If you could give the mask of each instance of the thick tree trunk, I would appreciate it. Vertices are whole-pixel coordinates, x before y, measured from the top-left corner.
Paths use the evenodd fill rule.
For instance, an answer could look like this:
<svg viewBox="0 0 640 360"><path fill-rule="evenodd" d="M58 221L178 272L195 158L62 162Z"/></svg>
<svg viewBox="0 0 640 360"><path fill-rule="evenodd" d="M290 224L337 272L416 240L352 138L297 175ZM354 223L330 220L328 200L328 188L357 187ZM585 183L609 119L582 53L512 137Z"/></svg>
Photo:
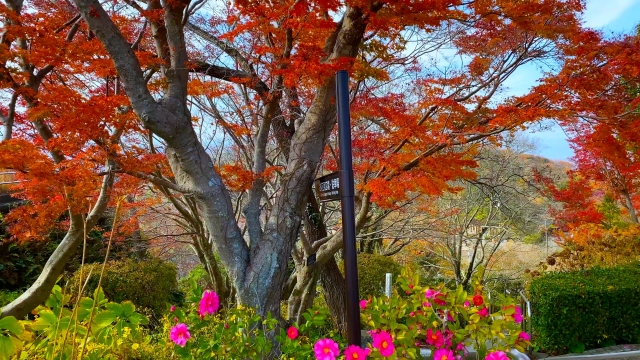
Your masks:
<svg viewBox="0 0 640 360"><path fill-rule="evenodd" d="M325 299L338 329L343 336L346 336L347 325L346 306L346 284L345 279L342 275L336 263L335 259L330 259L325 265L324 263L321 273L321 282Z"/></svg>
<svg viewBox="0 0 640 360"><path fill-rule="evenodd" d="M281 297L287 281L287 265L294 244L297 238L309 190L329 136L335 124L335 79L331 75L319 86L303 121L292 137L288 160L279 183L279 193L274 197L273 206L263 228L257 210L261 204L255 196L262 196L261 179L254 180L247 206L244 210L250 241L247 243L237 223L229 192L194 130L187 105L188 59L184 37L184 15L189 2L168 2L150 1L147 6L162 6L164 15L163 20L151 25L159 57L163 62L161 73L167 81L164 98L159 102L150 92L139 62L131 47L98 0L74 0L84 20L94 32L113 60L117 72L135 112L146 127L165 140L167 158L176 180L173 189L192 196L197 205L215 251L219 256L237 291L236 297L239 302L255 308L261 316L269 312L279 315ZM349 7L345 12L342 20L326 43L327 61L356 57L369 18L359 8ZM255 138L254 170L263 164L271 119L265 117ZM165 180L149 176L150 181L161 182Z"/></svg>
<svg viewBox="0 0 640 360"><path fill-rule="evenodd" d="M288 317L290 321L293 321L299 324L306 322L302 314L313 305L316 294L316 289L319 271L317 267L309 267L304 264L296 265L296 284L288 300Z"/></svg>

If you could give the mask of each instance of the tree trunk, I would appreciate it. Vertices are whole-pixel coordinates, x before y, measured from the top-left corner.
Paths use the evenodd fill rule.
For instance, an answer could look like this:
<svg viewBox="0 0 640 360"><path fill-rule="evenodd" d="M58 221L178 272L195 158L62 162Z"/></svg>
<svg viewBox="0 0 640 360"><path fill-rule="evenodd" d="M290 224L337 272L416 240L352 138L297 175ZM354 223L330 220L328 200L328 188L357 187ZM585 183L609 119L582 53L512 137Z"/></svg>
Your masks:
<svg viewBox="0 0 640 360"><path fill-rule="evenodd" d="M625 200L625 207L627 208L631 221L636 224L638 223L638 218L632 200L628 191L625 190L621 192L622 195Z"/></svg>
<svg viewBox="0 0 640 360"><path fill-rule="evenodd" d="M262 226L260 202L263 179L254 180L244 212L250 241L246 241L237 223L229 192L194 130L187 102L187 84L189 77L187 46L184 37L184 23L188 2L171 2L149 1L148 6L163 7L163 21L153 21L151 26L159 57L162 61L161 74L166 79L165 96L159 102L149 91L140 63L129 43L98 0L74 0L79 12L110 55L135 113L147 128L166 142L167 159L175 178L173 189L192 196L201 214L205 228L209 231L209 240L237 290L237 301L256 309L259 314L280 314L280 302L287 280L287 267L293 246L297 239L308 193L328 139L335 124L335 78L329 75L316 90L314 98L301 124L292 136L288 160L279 182L279 192L274 198L270 214ZM327 62L346 57L352 58L356 56L367 26L368 17L357 7L348 7L334 33L326 40ZM260 124L254 148L254 172L266 163L265 154L271 119L267 116ZM150 181L161 182L165 180L147 176Z"/></svg>
<svg viewBox="0 0 640 360"><path fill-rule="evenodd" d="M231 284L229 277L225 274L223 275L223 269L216 259L214 254L206 239L199 235L194 236L194 247L198 257L205 270L209 276L211 286L218 296L222 305L226 307L233 303L235 295L235 290Z"/></svg>
<svg viewBox="0 0 640 360"><path fill-rule="evenodd" d="M346 307L346 282L340 271L334 258L329 260L323 267L321 273L321 282L326 302L330 310L338 329L342 335L346 337L347 324Z"/></svg>
<svg viewBox="0 0 640 360"><path fill-rule="evenodd" d="M300 324L306 321L302 315L304 312L312 306L316 295L316 289L319 272L317 267L307 266L304 264L296 264L296 284L288 300L288 316L289 320Z"/></svg>
<svg viewBox="0 0 640 360"><path fill-rule="evenodd" d="M75 253L79 246L82 242L84 233L82 219L80 215L73 215L71 218L70 227L63 240L50 257L46 263L40 275L30 288L17 298L2 309L2 313L0 317L13 316L19 319L23 318L39 305L46 301L65 266L67 262Z"/></svg>

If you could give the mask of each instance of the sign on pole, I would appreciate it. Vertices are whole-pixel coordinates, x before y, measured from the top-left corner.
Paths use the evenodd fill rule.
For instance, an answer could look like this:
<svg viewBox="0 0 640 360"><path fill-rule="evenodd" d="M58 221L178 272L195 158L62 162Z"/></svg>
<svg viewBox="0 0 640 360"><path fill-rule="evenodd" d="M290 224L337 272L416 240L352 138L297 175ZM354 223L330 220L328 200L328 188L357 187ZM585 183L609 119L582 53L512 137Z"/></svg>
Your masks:
<svg viewBox="0 0 640 360"><path fill-rule="evenodd" d="M324 202L337 200L341 200L340 193L340 172L336 172L323 176L315 180L315 186L317 194L319 198L320 202Z"/></svg>

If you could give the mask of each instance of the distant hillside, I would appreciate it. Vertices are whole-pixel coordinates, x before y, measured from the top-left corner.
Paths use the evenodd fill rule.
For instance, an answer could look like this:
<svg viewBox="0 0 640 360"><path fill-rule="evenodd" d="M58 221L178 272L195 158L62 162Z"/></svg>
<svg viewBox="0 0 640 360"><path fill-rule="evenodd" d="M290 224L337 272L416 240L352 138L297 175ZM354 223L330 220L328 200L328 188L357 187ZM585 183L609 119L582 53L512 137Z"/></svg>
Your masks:
<svg viewBox="0 0 640 360"><path fill-rule="evenodd" d="M572 162L557 160L553 160L535 155L527 154L520 155L523 162L523 165L528 168L535 169L540 173L553 179L557 183L565 182L567 178L567 171L571 169L573 166Z"/></svg>

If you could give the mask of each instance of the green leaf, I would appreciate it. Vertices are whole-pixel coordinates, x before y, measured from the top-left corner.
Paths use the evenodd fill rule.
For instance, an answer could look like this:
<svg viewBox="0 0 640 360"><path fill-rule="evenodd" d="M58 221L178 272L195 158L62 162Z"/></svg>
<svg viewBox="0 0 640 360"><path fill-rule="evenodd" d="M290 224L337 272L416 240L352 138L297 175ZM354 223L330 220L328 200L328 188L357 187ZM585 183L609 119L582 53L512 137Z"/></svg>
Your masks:
<svg viewBox="0 0 640 360"><path fill-rule="evenodd" d="M129 322L134 325L147 325L148 323L148 319L144 316L140 314L136 313L132 313L128 318Z"/></svg>
<svg viewBox="0 0 640 360"><path fill-rule="evenodd" d="M15 335L21 335L24 330L24 329L23 325L18 322L15 317L11 316L8 316L1 319L0 320L0 329L8 330L11 333Z"/></svg>
<svg viewBox="0 0 640 360"><path fill-rule="evenodd" d="M111 325L117 318L118 317L116 313L112 311L108 310L105 310L100 312L94 317L93 322L92 329L98 329Z"/></svg>
<svg viewBox="0 0 640 360"><path fill-rule="evenodd" d="M86 319L89 315L94 302L92 298L83 297L80 301L78 305L77 313L77 317L78 321L82 321Z"/></svg>
<svg viewBox="0 0 640 360"><path fill-rule="evenodd" d="M105 308L110 311L111 311L117 315L117 316L121 316L124 314L123 309L121 305L117 303L110 302L106 304L105 303Z"/></svg>
<svg viewBox="0 0 640 360"><path fill-rule="evenodd" d="M94 292L93 297L97 303L97 304L101 305L108 301L107 300L101 287L98 287Z"/></svg>
<svg viewBox="0 0 640 360"><path fill-rule="evenodd" d="M29 326L32 330L37 331L44 330L56 324L57 322L57 318L55 314L50 310L43 310L38 313L39 317Z"/></svg>
<svg viewBox="0 0 640 360"><path fill-rule="evenodd" d="M128 318L129 317L135 312L135 305L130 301L125 301L121 303L121 304L123 311L123 316Z"/></svg>
<svg viewBox="0 0 640 360"><path fill-rule="evenodd" d="M21 350L22 344L19 340L10 336L0 335L0 360L10 359L11 355L12 356Z"/></svg>

